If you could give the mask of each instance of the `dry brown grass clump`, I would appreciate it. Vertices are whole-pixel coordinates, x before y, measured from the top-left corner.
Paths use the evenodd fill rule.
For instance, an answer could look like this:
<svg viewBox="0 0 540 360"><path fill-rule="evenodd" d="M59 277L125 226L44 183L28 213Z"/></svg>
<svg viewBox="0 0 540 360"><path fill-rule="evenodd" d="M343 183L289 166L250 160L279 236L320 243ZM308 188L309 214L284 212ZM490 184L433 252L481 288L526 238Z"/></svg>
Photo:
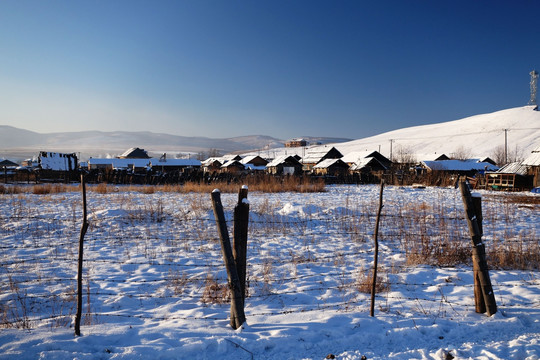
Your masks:
<svg viewBox="0 0 540 360"><path fill-rule="evenodd" d="M202 297L201 298L201 302L205 304L221 304L230 302L231 297L229 288L227 284L220 284L209 274L206 279Z"/></svg>
<svg viewBox="0 0 540 360"><path fill-rule="evenodd" d="M373 269L371 269L366 273L361 273L358 278L356 284L356 288L359 292L364 293L371 294L372 287L373 283ZM375 286L375 292L377 293L386 292L390 291L390 282L386 281L382 277L378 275ZM380 268L378 272L381 272Z"/></svg>
<svg viewBox="0 0 540 360"><path fill-rule="evenodd" d="M24 192L24 190L22 187L14 185L15 186L5 186L1 184L0 185L0 194L19 194Z"/></svg>
<svg viewBox="0 0 540 360"><path fill-rule="evenodd" d="M68 185L57 183L52 184L44 184L34 185L32 188L32 193L37 195L54 194L79 191L79 187L77 185L73 186L74 185Z"/></svg>

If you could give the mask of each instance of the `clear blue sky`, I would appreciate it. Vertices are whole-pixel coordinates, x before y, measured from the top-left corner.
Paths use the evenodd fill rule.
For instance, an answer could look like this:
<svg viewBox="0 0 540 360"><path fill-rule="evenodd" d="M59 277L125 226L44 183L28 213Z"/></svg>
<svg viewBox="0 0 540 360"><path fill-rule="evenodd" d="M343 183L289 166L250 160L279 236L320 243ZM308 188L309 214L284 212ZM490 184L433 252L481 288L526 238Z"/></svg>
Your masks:
<svg viewBox="0 0 540 360"><path fill-rule="evenodd" d="M330 136L356 139L403 127L447 121L527 104L529 97L529 71L540 70L540 1L383 1L296 1L292 0L253 1L217 0L155 1L117 0L59 1L2 0L0 4L0 123L39 132L98 130L154 131L186 136L227 137L260 134L286 139L303 136Z"/></svg>

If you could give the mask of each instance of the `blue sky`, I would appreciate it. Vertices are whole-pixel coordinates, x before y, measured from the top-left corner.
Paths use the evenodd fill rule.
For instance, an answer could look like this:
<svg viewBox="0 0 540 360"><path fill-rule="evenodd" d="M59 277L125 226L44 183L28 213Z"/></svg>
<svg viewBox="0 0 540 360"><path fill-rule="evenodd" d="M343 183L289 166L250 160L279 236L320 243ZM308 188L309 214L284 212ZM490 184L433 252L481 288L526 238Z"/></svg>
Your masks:
<svg viewBox="0 0 540 360"><path fill-rule="evenodd" d="M540 2L534 1L220 1L139 1L135 0L61 1L4 0L0 2L0 123L38 132L101 130L153 131L186 136L228 137L259 134L285 139L303 136L330 136L356 139L399 128L454 120L473 115L526 105L529 99L529 71L540 68L539 18Z"/></svg>

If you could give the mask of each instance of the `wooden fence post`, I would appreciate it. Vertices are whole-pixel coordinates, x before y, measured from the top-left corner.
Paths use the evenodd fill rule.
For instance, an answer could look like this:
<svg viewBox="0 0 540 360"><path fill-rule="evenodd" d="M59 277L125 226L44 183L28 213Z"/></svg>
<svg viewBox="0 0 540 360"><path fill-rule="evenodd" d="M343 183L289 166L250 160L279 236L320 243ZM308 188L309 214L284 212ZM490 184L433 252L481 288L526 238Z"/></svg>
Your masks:
<svg viewBox="0 0 540 360"><path fill-rule="evenodd" d="M243 303L245 303L246 289L246 278L247 256L247 243L249 219L249 203L247 199L248 191L248 187L245 185L240 188L238 199L238 204L235 206L234 213L233 244L233 256L235 261L241 289Z"/></svg>
<svg viewBox="0 0 540 360"><path fill-rule="evenodd" d="M88 225L87 217L86 194L85 179L84 174L81 174L81 184L83 203L83 221L82 226L80 231L79 248L78 266L77 283L77 310L75 320L75 335L80 336L81 334L80 330L80 326L82 311L82 294L83 288L82 284L83 262L83 251L84 237L87 231Z"/></svg>
<svg viewBox="0 0 540 360"><path fill-rule="evenodd" d="M484 244L482 242L482 228L481 223L482 219L481 210L481 198L474 199L470 192L468 185L465 181L460 181L459 185L462 195L467 220L473 247L472 254L474 277L478 279L479 286L475 285L475 303L477 312L486 312L490 316L496 313L497 307L493 290L491 283L487 264Z"/></svg>
<svg viewBox="0 0 540 360"><path fill-rule="evenodd" d="M230 324L233 329L238 329L245 321L244 307L241 287L233 254L225 218L219 190L215 188L211 195L213 208L221 244L222 253L227 272L229 285L231 292L231 317Z"/></svg>
<svg viewBox="0 0 540 360"><path fill-rule="evenodd" d="M475 309L477 313L486 313L487 310L485 300L483 294L479 275L481 270L479 266L480 260L480 255L478 251L478 247L482 247L482 252L485 253L485 246L483 243L480 245L473 247L472 252L473 265L474 285ZM483 221L481 197L477 196L473 196L471 193L471 197L480 234L480 236L483 236Z"/></svg>
<svg viewBox="0 0 540 360"><path fill-rule="evenodd" d="M376 286L377 277L378 259L378 253L379 249L378 244L378 233L380 221L380 218L383 206L383 199L384 179L382 178L380 186L379 205L377 215L374 236L374 256L373 275L371 291L371 299L370 316L373 317L374 315L375 300Z"/></svg>

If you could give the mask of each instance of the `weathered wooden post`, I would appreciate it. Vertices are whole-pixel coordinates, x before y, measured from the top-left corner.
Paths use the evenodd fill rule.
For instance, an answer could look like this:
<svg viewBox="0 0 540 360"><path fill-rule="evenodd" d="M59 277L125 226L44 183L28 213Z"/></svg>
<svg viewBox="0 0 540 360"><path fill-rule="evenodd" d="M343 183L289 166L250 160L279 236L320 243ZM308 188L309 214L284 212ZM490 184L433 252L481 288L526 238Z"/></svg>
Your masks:
<svg viewBox="0 0 540 360"><path fill-rule="evenodd" d="M476 311L480 313L487 312L489 317L497 312L497 307L493 290L491 283L487 264L484 244L482 242L482 232L481 197L471 195L468 185L465 181L460 181L459 185L462 195L467 220L473 247L472 252L473 267L475 282L475 303Z"/></svg>
<svg viewBox="0 0 540 360"><path fill-rule="evenodd" d="M374 236L374 255L373 276L371 290L371 299L370 316L373 317L374 315L375 300L376 286L377 277L378 259L378 253L379 249L378 242L378 233L380 221L380 218L383 206L383 199L384 179L382 179L380 186L379 205L377 215Z"/></svg>
<svg viewBox="0 0 540 360"><path fill-rule="evenodd" d="M233 329L239 329L245 321L244 306L241 286L232 249L228 232L219 190L215 188L211 195L213 208L221 244L222 253L227 272L229 285L231 292L231 317L230 324Z"/></svg>
<svg viewBox="0 0 540 360"><path fill-rule="evenodd" d="M77 293L77 310L75 320L75 335L80 336L81 334L80 330L80 326L82 311L82 294L83 288L82 284L83 262L83 251L84 237L87 231L88 225L87 217L86 194L85 179L84 174L81 174L81 183L83 203L83 221L82 226L80 231L78 264L77 285L78 290Z"/></svg>
<svg viewBox="0 0 540 360"><path fill-rule="evenodd" d="M482 252L485 253L485 245L482 243L481 245L473 247L472 252L473 265L474 285L475 309L477 313L487 313L486 305L482 290L481 284L479 276L481 270L479 266L480 260L480 255L478 251L478 247L482 247ZM471 197L480 234L480 236L483 236L483 221L481 197L472 195L471 193Z"/></svg>
<svg viewBox="0 0 540 360"><path fill-rule="evenodd" d="M246 279L247 257L247 243L249 219L249 203L247 199L248 191L248 187L245 185L240 188L238 199L238 204L235 206L234 213L233 244L233 256L235 261L241 289L243 303L245 303L246 289Z"/></svg>

